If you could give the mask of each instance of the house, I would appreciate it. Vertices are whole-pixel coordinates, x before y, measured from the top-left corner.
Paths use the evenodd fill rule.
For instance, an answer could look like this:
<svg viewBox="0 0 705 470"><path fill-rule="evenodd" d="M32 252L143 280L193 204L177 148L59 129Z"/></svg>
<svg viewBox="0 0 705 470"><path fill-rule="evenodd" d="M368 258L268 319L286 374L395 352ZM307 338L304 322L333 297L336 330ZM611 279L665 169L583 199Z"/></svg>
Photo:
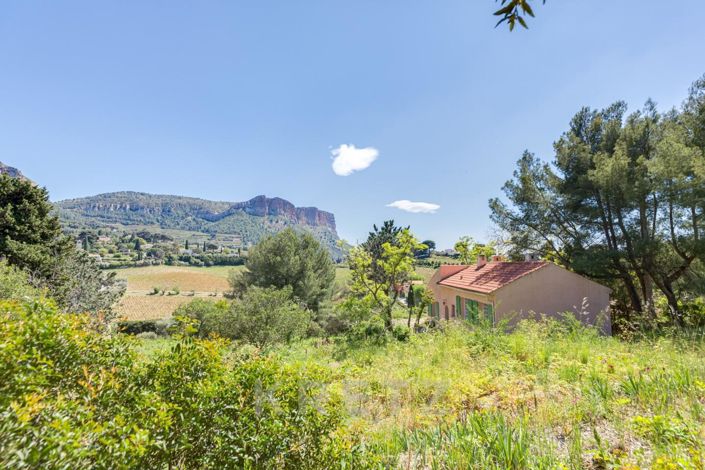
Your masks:
<svg viewBox="0 0 705 470"><path fill-rule="evenodd" d="M428 283L436 301L429 307L429 315L446 320L461 318L474 321L484 318L496 323L505 318L511 326L521 319L537 314L544 314L551 317L558 317L565 312L574 312L579 319L588 324L599 325L604 333L611 334L611 326L609 313L610 289L600 284L563 268L553 263L529 256L522 262L509 262L496 255L489 261L481 255L475 265L444 265L437 270Z"/></svg>

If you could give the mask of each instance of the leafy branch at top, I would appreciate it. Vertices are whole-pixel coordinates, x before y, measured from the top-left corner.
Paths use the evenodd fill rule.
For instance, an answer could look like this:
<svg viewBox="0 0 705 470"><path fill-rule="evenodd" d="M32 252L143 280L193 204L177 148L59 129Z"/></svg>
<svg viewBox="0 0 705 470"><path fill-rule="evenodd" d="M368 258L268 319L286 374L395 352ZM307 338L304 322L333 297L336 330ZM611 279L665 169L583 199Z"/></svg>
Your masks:
<svg viewBox="0 0 705 470"><path fill-rule="evenodd" d="M494 16L499 16L500 18L496 25L497 26L505 22L509 25L510 32L512 31L516 25L517 22L526 29L528 28L525 18L527 16L533 17L535 16L529 0L496 0L501 2L502 7L498 10L494 12ZM541 1L545 4L545 0Z"/></svg>

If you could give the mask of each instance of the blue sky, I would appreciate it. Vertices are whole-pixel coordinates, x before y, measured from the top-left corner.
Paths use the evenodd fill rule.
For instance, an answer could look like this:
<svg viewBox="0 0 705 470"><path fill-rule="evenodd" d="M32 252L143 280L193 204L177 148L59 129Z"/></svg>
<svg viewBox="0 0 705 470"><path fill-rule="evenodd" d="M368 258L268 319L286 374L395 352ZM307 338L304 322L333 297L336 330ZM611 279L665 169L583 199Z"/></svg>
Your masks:
<svg viewBox="0 0 705 470"><path fill-rule="evenodd" d="M340 235L353 242L363 240L371 225L392 218L446 248L465 234L484 241L491 233L486 200L498 194L525 148L550 161L553 141L566 129L569 119L581 106L602 107L623 98L634 110L650 97L663 109L681 104L690 83L705 73L705 4L700 0L669 2L661 0L551 0L537 7L529 31L494 28L494 0L433 0L167 1L4 1L0 18L0 158L48 188L53 200L120 190L131 190L237 201L261 194L284 197L299 206L315 206L335 213ZM404 200L441 206L432 213L406 213ZM334 173L331 157L336 148L344 158Z"/></svg>

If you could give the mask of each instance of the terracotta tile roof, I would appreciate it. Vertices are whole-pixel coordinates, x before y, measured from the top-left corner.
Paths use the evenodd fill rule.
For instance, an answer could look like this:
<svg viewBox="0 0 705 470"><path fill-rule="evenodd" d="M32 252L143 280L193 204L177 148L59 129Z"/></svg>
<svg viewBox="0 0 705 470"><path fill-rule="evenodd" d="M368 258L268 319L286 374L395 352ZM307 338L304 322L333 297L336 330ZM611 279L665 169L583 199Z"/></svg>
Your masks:
<svg viewBox="0 0 705 470"><path fill-rule="evenodd" d="M547 261L530 261L526 262L490 262L482 266L473 265L461 270L455 272L439 281L438 284L451 287L483 293L490 293L516 280L521 277L537 270L547 265ZM444 269L443 265L440 269Z"/></svg>

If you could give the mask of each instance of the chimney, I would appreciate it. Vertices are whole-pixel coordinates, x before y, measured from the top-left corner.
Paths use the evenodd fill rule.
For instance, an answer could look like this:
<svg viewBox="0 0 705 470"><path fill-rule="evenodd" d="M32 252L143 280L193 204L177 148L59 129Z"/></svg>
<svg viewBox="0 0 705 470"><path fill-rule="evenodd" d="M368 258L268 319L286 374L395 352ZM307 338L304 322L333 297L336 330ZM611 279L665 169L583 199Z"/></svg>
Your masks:
<svg viewBox="0 0 705 470"><path fill-rule="evenodd" d="M503 257L500 255L492 255L491 260L491 262L499 262L503 261Z"/></svg>
<svg viewBox="0 0 705 470"><path fill-rule="evenodd" d="M534 253L526 253L525 256L525 261L528 262L539 261L540 259L538 254Z"/></svg>
<svg viewBox="0 0 705 470"><path fill-rule="evenodd" d="M484 255L478 255L477 262L477 267L481 267L485 265L487 262L487 257Z"/></svg>

